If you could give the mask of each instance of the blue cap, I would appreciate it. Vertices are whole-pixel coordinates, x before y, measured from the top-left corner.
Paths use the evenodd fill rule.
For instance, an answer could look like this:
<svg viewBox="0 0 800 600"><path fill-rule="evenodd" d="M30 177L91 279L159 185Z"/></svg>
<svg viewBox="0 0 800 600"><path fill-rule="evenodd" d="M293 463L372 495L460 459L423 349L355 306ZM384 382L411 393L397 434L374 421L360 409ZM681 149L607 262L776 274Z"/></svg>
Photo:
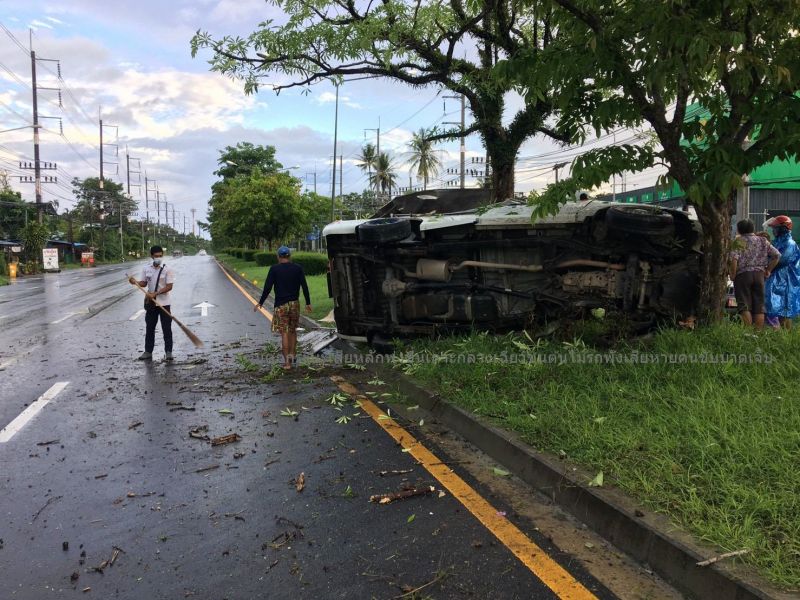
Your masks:
<svg viewBox="0 0 800 600"><path fill-rule="evenodd" d="M291 252L289 247L285 246L282 246L278 248L277 253L279 257L287 257L291 255Z"/></svg>

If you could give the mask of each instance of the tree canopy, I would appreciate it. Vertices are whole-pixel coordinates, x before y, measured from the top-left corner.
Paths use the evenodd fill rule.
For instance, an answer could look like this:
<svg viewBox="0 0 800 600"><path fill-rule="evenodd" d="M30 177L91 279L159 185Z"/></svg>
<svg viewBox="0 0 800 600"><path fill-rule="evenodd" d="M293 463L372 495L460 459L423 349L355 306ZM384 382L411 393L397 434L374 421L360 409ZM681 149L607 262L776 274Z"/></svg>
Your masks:
<svg viewBox="0 0 800 600"><path fill-rule="evenodd" d="M514 163L520 144L537 133L559 137L547 122L554 108L546 95L523 105L514 115L506 115L507 96L515 84L496 75L493 69L499 59L513 57L524 51L527 56L534 56L554 39L548 0L533 0L523 7L517 0L478 0L467 3L457 0L446 2L393 0L364 4L334 0L270 0L271 4L285 12L286 22L263 21L248 37L226 36L217 38L206 32L198 32L192 40L192 55L205 48L212 50L211 69L244 80L244 90L251 94L265 84L277 92L294 87L305 88L325 80L342 82L354 77L370 76L391 79L415 86L436 86L464 95L475 122L464 130L463 135L480 132L493 163L493 188L498 199L512 197L514 190ZM455 138L463 134L459 129L438 134L442 138Z"/></svg>
<svg viewBox="0 0 800 600"><path fill-rule="evenodd" d="M560 109L556 127L565 137L579 144L592 132L596 134L622 126L647 129L639 142L589 150L573 162L571 176L550 187L540 198L541 211L551 211L578 190L606 183L613 173L640 171L659 164L665 166L670 179L677 182L697 209L705 234L701 314L714 319L721 311L732 199L745 174L776 158L786 159L800 151L800 40L798 36L800 4L730 0L656 2L641 0L611 3L594 0L553 0L553 23L560 35L543 53L519 55L499 66L497 71L517 82L530 103L541 97L551 97Z"/></svg>
<svg viewBox="0 0 800 600"><path fill-rule="evenodd" d="M421 127L418 131L413 134L409 146L409 155L408 164L412 170L416 170L417 178L423 180L423 186L427 188L429 180L437 175L441 167L441 161L436 154L435 144L431 139L433 132Z"/></svg>

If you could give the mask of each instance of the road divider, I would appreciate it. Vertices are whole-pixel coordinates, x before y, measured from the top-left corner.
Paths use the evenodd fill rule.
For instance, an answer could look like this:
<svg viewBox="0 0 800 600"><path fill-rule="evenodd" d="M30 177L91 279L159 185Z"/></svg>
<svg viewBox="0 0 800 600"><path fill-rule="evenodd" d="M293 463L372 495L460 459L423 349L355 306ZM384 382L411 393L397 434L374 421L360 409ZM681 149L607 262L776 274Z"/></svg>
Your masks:
<svg viewBox="0 0 800 600"><path fill-rule="evenodd" d="M30 405L12 421L0 431L0 443L5 443L9 441L51 401L70 384L67 382L57 382L52 386L34 402Z"/></svg>

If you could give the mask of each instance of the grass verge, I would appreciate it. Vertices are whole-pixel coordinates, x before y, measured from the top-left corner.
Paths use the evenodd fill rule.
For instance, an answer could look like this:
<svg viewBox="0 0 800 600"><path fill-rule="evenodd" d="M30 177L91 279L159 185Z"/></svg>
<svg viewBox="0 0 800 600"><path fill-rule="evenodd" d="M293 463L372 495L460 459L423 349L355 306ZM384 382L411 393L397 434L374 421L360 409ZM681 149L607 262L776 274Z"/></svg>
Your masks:
<svg viewBox="0 0 800 600"><path fill-rule="evenodd" d="M310 316L313 319L318 320L326 316L333 308L333 300L328 295L326 275L306 276L312 303L313 311ZM253 262L233 257L229 255L220 253L215 256L221 261L251 282L256 286L263 287L269 268L266 266L262 267ZM302 314L307 314L303 310Z"/></svg>
<svg viewBox="0 0 800 600"><path fill-rule="evenodd" d="M521 335L494 336L476 333L467 337L414 342L398 364L405 372L459 406L494 420L498 426L515 431L536 449L567 457L596 474L593 483L615 484L652 509L666 514L698 537L728 551L750 548L744 558L775 584L794 589L800 587L800 385L800 332L767 331L757 336L730 322L694 332L663 330L644 346L629 345L610 351L597 351L581 343L534 342ZM753 362L763 356L770 362ZM645 352L650 362L642 362Z"/></svg>
<svg viewBox="0 0 800 600"><path fill-rule="evenodd" d="M9 284L9 279L7 276L1 275L0 276L0 286L7 285Z"/></svg>

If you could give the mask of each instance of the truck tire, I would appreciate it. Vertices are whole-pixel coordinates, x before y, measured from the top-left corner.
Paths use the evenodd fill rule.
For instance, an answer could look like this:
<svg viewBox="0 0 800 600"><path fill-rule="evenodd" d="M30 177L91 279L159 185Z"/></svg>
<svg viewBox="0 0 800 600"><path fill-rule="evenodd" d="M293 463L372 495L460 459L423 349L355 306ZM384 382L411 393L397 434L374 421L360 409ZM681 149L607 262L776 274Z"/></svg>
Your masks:
<svg viewBox="0 0 800 600"><path fill-rule="evenodd" d="M381 243L386 243L395 242L406 238L412 233L410 221L408 219L392 218L379 218L366 221L357 227L357 234L358 240L362 242Z"/></svg>
<svg viewBox="0 0 800 600"><path fill-rule="evenodd" d="M675 234L674 220L672 215L658 207L642 206L611 206L606 213L606 224L610 230L623 233L662 237Z"/></svg>

